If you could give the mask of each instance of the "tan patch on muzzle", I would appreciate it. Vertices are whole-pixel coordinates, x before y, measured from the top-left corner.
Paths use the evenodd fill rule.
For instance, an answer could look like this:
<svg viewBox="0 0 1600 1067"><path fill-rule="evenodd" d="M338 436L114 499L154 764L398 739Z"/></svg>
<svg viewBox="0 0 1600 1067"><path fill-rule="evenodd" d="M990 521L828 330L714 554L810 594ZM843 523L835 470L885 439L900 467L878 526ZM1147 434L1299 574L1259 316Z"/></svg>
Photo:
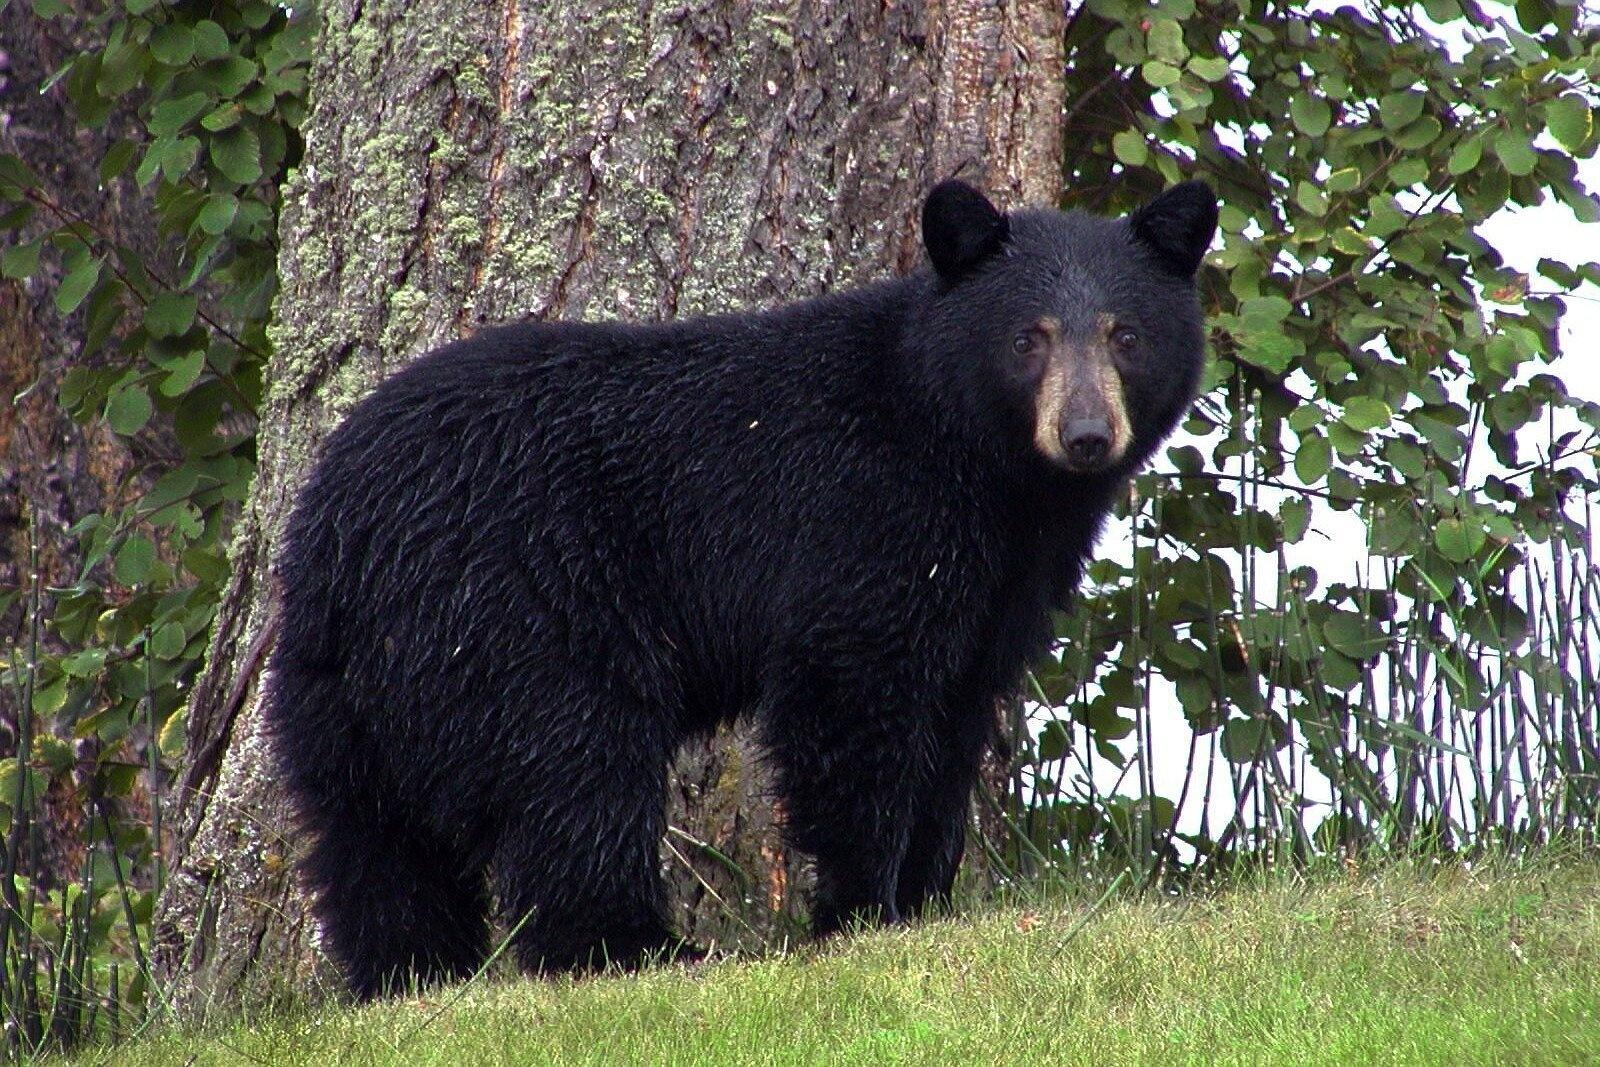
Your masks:
<svg viewBox="0 0 1600 1067"><path fill-rule="evenodd" d="M1072 466L1062 440L1062 429L1068 421L1080 419L1103 419L1110 428L1110 443L1104 462L1110 464L1122 459L1131 444L1132 429L1120 374L1112 361L1109 335L1115 324L1108 316L1101 316L1099 335L1087 345L1071 345L1061 340L1059 325L1050 319L1040 322L1052 340L1048 363L1035 392L1035 448L1055 465Z"/></svg>
<svg viewBox="0 0 1600 1067"><path fill-rule="evenodd" d="M1045 373L1038 386L1035 395L1035 428L1034 441L1037 450L1054 464L1066 465L1067 459L1061 439L1061 416L1065 407L1071 383L1071 368L1058 344L1051 353Z"/></svg>
<svg viewBox="0 0 1600 1067"><path fill-rule="evenodd" d="M1120 374L1112 363L1107 352L1098 368L1098 383L1102 400L1110 415L1112 435L1107 462L1119 461L1125 455L1131 443L1132 429L1128 413Z"/></svg>

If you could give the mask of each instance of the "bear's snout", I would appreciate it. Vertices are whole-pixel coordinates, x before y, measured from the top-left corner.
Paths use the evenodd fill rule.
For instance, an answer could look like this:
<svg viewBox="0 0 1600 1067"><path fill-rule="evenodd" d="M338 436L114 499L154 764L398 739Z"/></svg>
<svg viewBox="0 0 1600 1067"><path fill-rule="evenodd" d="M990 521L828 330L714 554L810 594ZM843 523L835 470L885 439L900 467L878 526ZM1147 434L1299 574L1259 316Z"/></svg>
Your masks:
<svg viewBox="0 0 1600 1067"><path fill-rule="evenodd" d="M1113 430L1109 421L1101 418L1083 418L1066 421L1061 430L1061 442L1067 466L1071 469L1080 472L1088 472L1099 468L1105 463L1111 451Z"/></svg>
<svg viewBox="0 0 1600 1067"><path fill-rule="evenodd" d="M1041 455L1065 470L1082 474L1101 471L1118 462L1129 450L1133 436L1121 379L1103 340L1084 342L1057 341L1052 347L1049 362L1034 392L1034 445Z"/></svg>

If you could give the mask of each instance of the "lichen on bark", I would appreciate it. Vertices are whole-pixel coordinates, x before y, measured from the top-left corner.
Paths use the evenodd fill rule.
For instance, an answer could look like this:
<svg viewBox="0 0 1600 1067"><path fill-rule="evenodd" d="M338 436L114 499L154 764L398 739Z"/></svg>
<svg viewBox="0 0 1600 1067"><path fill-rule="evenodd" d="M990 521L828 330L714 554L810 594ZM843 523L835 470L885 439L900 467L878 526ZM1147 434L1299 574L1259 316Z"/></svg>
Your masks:
<svg viewBox="0 0 1600 1067"><path fill-rule="evenodd" d="M281 282L255 484L233 544L234 576L222 604L206 669L192 699L172 875L157 914L157 960L174 1006L188 1012L319 974L311 931L291 869L296 839L265 757L255 706L273 544L322 437L381 376L428 349L486 323L523 317L655 319L790 300L885 275L915 263L918 193L957 171L988 184L1004 202L1054 202L1059 192L1060 8L1052 0L737 4L727 0L668 5L519 0L467 6L440 0L340 0L323 5L302 164L287 194L281 225ZM779 837L759 761L738 732L684 753L669 794L672 825L663 853L686 931L702 941L749 943L791 931L805 878Z"/></svg>

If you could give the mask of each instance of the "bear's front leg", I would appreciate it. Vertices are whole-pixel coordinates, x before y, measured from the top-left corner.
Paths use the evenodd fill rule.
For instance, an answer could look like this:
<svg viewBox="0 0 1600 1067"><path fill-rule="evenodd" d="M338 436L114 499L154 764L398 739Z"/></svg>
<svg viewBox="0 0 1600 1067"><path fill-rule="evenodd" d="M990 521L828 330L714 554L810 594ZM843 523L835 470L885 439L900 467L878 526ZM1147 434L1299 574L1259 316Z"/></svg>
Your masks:
<svg viewBox="0 0 1600 1067"><path fill-rule="evenodd" d="M929 795L923 798L898 879L896 893L897 910L902 917L909 919L924 916L930 909L941 910L950 907L955 876L963 856L970 796L970 780L964 778L958 786L947 777L934 783Z"/></svg>
<svg viewBox="0 0 1600 1067"><path fill-rule="evenodd" d="M772 707L763 732L785 806L785 832L792 845L814 857L818 877L811 915L814 935L824 937L857 922L872 925L894 923L901 919L897 898L901 869L912 834L917 790L928 780L932 754L924 703L918 696L877 679L870 685L843 685L819 673Z"/></svg>
<svg viewBox="0 0 1600 1067"><path fill-rule="evenodd" d="M897 885L897 907L905 919L923 915L930 909L949 908L955 877L963 855L972 796L984 754L992 743L995 725L994 698L987 697L956 706L949 718L936 728L937 761L935 773L915 797L915 820Z"/></svg>

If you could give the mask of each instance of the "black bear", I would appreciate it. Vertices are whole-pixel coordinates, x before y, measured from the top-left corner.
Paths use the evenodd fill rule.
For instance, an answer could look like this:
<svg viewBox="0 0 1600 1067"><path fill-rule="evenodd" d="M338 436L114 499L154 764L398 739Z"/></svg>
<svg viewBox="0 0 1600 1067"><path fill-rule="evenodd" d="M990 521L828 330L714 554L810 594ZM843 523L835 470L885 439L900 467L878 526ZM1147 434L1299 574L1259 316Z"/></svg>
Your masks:
<svg viewBox="0 0 1600 1067"><path fill-rule="evenodd" d="M1048 610L1068 601L1116 493L1188 410L1202 372L1204 331L1194 277L1217 223L1216 197L1200 182L1181 183L1123 220L1044 210L1002 213L972 187L950 180L931 191L921 217L930 270L770 310L653 325L533 323L491 329L426 355L383 382L331 435L300 496L278 555L279 635L270 660L264 711L277 765L309 842L300 867L329 952L362 999L406 981L467 977L486 959L492 893L523 968L546 974L692 951L671 930L658 863L668 765L681 741L741 715L755 720L785 806L788 838L816 862L813 928L822 936L854 920L893 922L947 896L963 850L965 815L996 705L1050 640Z"/></svg>

